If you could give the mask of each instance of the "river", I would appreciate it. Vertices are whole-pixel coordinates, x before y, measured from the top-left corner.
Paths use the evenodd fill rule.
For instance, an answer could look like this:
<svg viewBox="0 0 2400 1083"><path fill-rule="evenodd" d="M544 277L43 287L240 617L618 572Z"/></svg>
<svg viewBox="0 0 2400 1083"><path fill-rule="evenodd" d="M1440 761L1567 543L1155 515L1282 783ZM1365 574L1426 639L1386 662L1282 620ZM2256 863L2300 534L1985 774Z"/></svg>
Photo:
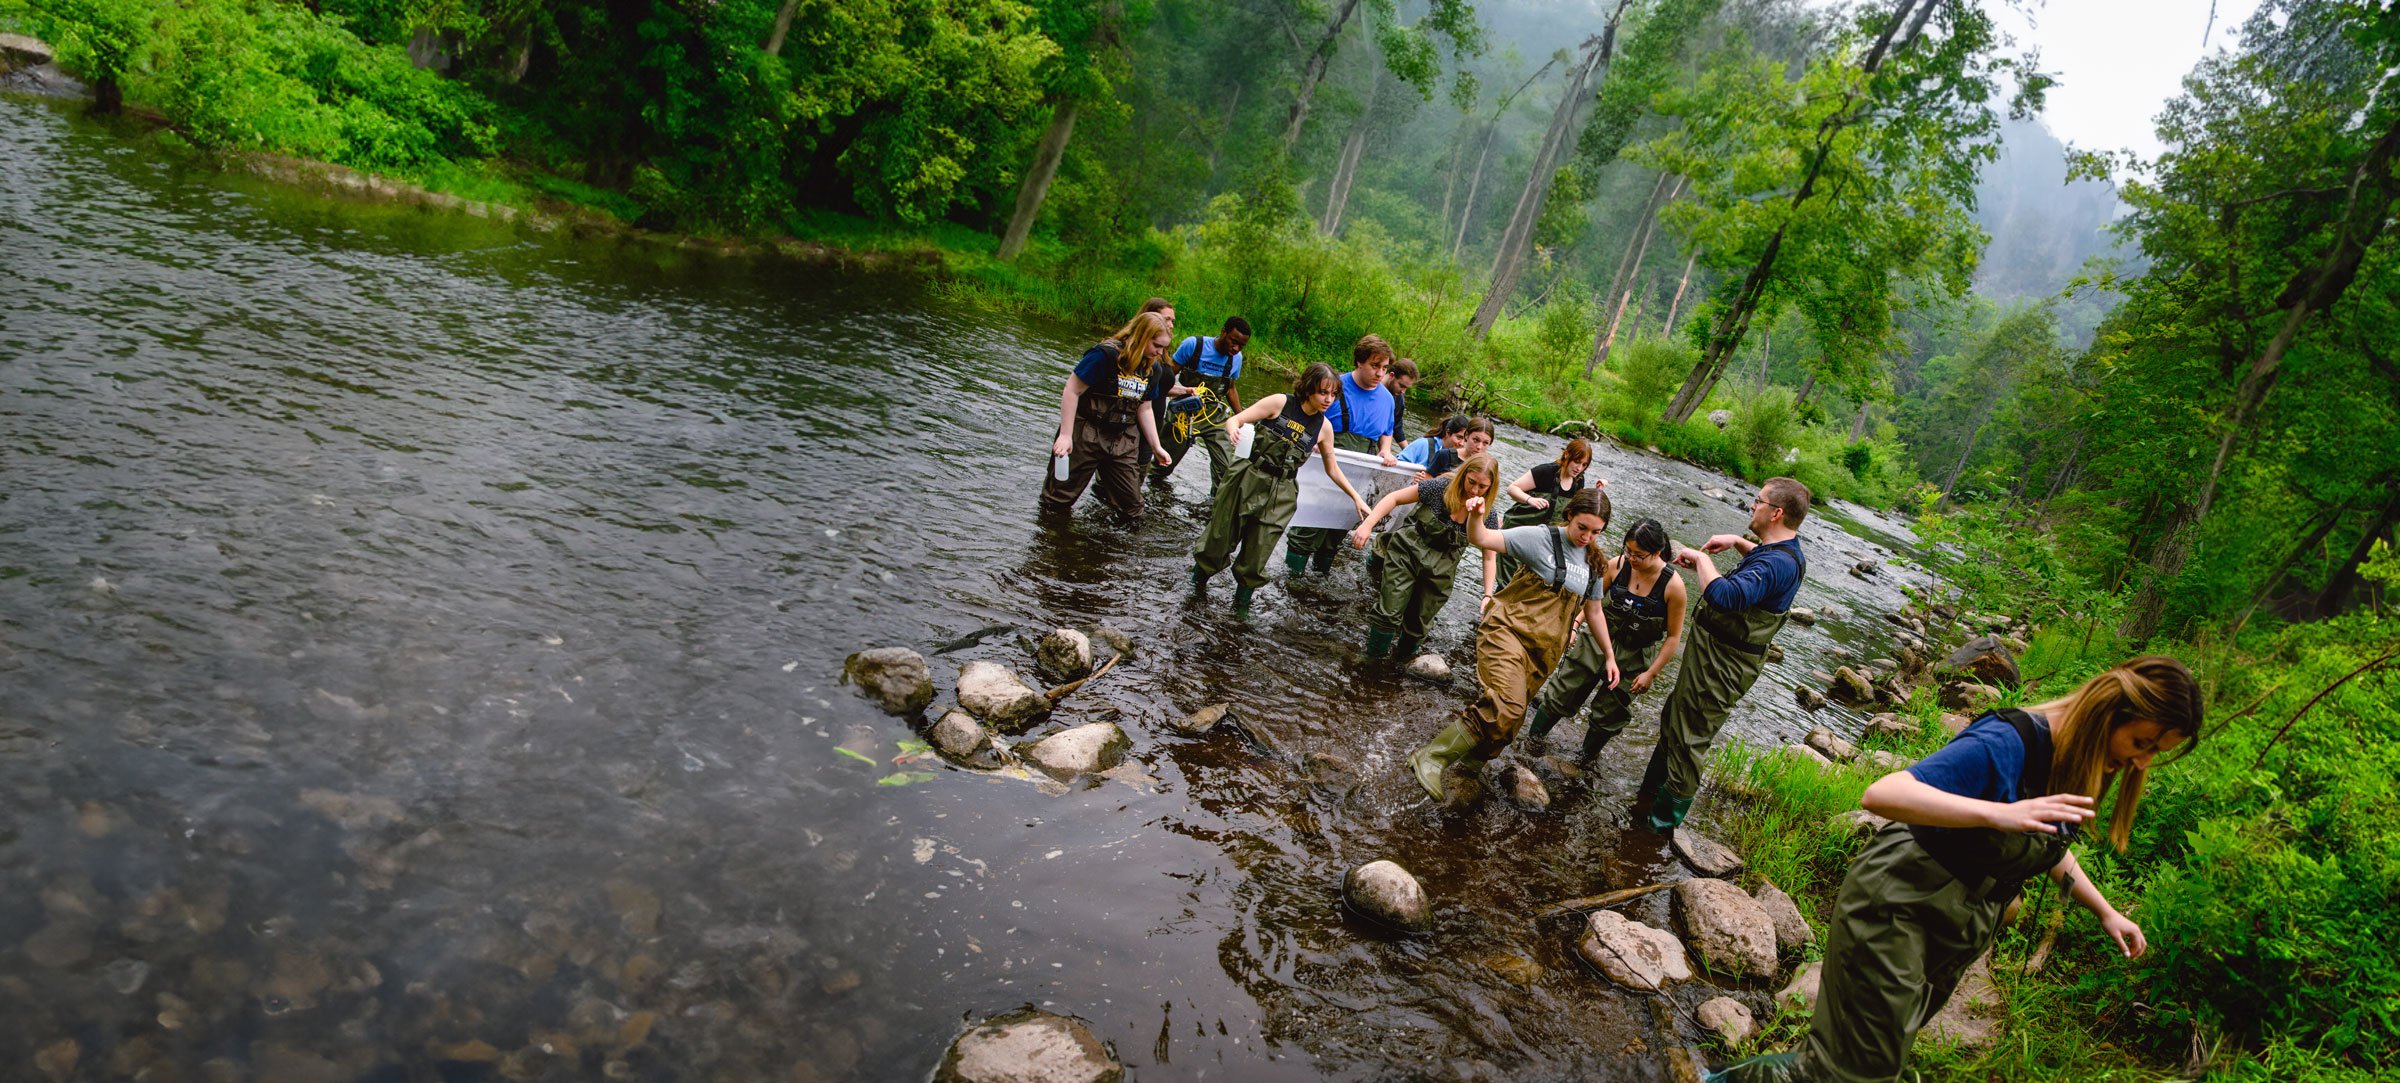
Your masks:
<svg viewBox="0 0 2400 1083"><path fill-rule="evenodd" d="M1127 531L1090 510L1045 529L1034 512L1061 376L1095 330L960 309L917 280L530 232L467 216L318 196L184 162L58 103L0 96L0 881L0 1060L8 1074L201 1079L924 1079L963 1021L1031 1003L1088 1019L1140 1079L1660 1078L1663 1050L1698 1038L1664 999L1625 994L1575 961L1576 923L1530 916L1556 900L1686 873L1624 814L1664 694L1651 694L1593 779L1535 815L1495 798L1463 818L1435 812L1400 762L1470 696L1469 591L1432 637L1463 669L1454 689L1361 667L1358 560L1295 596L1270 585L1248 619L1185 603L1184 574L1203 513L1204 455ZM1136 637L1138 653L1064 703L1059 724L1114 718L1134 737L1133 770L1063 788L921 762L929 780L880 786L913 732L837 682L844 655L881 644L926 651L943 687L970 658L1031 670L1021 632L1106 620ZM1782 743L1820 722L1854 736L1860 715L1794 703L1808 671L1887 652L1902 571L1855 579L1844 551L1880 557L1909 540L1902 524L1838 506L1805 526L1816 569L1800 599L1847 615L1793 630L1727 732ZM1692 467L1606 444L1596 459L1623 525L1656 514L1685 542L1742 527L1745 486ZM1399 939L1344 917L1336 896L1344 867L1380 857L1412 868L1437 903L1433 935ZM1177 734L1169 721L1215 701L1232 701L1280 746ZM1555 454L1556 438L1503 429L1504 478ZM1320 752L1356 765L1354 785L1314 785L1294 764ZM1664 895L1625 912L1670 926ZM1702 981L1669 993L1684 1008L1715 992Z"/></svg>

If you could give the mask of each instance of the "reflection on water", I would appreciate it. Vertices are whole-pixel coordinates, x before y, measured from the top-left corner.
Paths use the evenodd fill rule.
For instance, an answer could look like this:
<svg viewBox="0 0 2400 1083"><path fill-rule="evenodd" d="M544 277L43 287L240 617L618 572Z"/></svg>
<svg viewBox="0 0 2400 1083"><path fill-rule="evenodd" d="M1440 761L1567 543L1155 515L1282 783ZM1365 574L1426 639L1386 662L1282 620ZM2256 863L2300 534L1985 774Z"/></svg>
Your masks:
<svg viewBox="0 0 2400 1083"><path fill-rule="evenodd" d="M1129 530L1090 515L1043 527L1033 510L1059 378L1083 342L1079 331L957 311L899 281L523 235L477 220L316 199L180 165L45 103L0 102L0 851L0 1062L65 1078L452 1079L922 1079L961 1020L1031 1002L1086 1017L1143 1078L1658 1077L1661 1050L1696 1038L1671 1004L1618 992L1574 961L1572 923L1527 916L1555 900L1681 873L1623 814L1660 699L1548 813L1435 814L1399 764L1467 695L1357 665L1363 605L1353 558L1330 580L1266 589L1248 620L1183 597L1204 463ZM1028 667L1021 630L1103 621L1133 633L1138 653L1064 705L1058 723L1115 719L1134 737L1137 769L1065 790L945 768L915 785L879 785L914 734L836 683L842 657L864 646L961 644L932 660L943 682L971 658ZM1767 741L1858 718L1799 710L1788 689L1839 652L1882 654L1896 578L1851 579L1829 555L1906 541L1899 526L1859 513L1806 528L1820 562L1802 600L1854 615L1796 631L1729 731ZM1686 541L1741 527L1740 486L1689 467L1606 446L1597 459L1623 521L1656 514ZM1434 936L1400 940L1345 918L1335 900L1345 866L1387 856L1415 870L1438 902ZM1235 702L1260 736L1178 737L1169 722L1213 701ZM1555 439L1508 431L1499 446L1510 474L1554 453ZM1469 662L1464 603L1447 613L1432 642ZM1663 924L1663 895L1627 912Z"/></svg>

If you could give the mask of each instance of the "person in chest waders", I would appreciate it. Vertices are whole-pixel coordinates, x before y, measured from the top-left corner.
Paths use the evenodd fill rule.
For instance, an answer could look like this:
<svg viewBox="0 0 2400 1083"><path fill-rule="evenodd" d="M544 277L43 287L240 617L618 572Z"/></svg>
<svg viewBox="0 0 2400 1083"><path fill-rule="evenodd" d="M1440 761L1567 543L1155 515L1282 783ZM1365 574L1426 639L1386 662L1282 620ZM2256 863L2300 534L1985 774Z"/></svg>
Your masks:
<svg viewBox="0 0 2400 1083"><path fill-rule="evenodd" d="M1227 318L1216 337L1194 336L1181 341L1170 356L1173 383L1162 402L1164 447L1173 461L1151 469L1152 481L1165 481L1196 442L1205 446L1208 452L1212 495L1236 460L1234 443L1225 437L1224 419L1243 410L1238 384L1244 361L1243 352L1251 336L1251 327L1241 316Z"/></svg>
<svg viewBox="0 0 2400 1083"><path fill-rule="evenodd" d="M1455 471L1468 459L1486 454L1493 441L1494 427L1488 419L1462 417L1463 424L1455 437L1456 447L1443 447L1433 451L1418 475L1419 482ZM1378 592L1383 581L1385 543L1379 540L1368 551L1365 568L1367 584ZM1482 582L1484 598L1488 600L1496 582L1505 582L1505 577L1495 580L1493 569L1487 566ZM1400 493L1415 491L1412 487L1394 491ZM1372 635L1370 636L1370 655L1373 651ZM1493 558L1486 556L1486 564L1490 565ZM1498 467L1495 459L1495 478Z"/></svg>
<svg viewBox="0 0 2400 1083"><path fill-rule="evenodd" d="M1467 503L1478 500L1487 507L1498 485L1498 460L1485 452L1468 459L1451 473L1429 478L1386 495L1351 533L1351 542L1363 550L1373 543L1377 557L1376 594L1368 616L1367 658L1382 659L1397 653L1401 659L1412 658L1454 588L1460 557L1469 549ZM1375 526L1402 505L1416 505L1401 524L1377 539ZM1496 565L1494 555L1481 552L1483 597L1490 598ZM1488 529L1498 529L1498 516L1483 512Z"/></svg>
<svg viewBox="0 0 2400 1083"><path fill-rule="evenodd" d="M1338 448L1379 455L1384 467L1398 464L1393 452L1397 399L1384 385L1394 352L1379 335L1367 334L1353 346L1353 371L1337 381L1339 393L1327 415ZM1329 571L1347 530L1336 528L1303 527L1290 530L1285 557L1288 570L1295 576L1313 567L1319 573Z"/></svg>
<svg viewBox="0 0 2400 1083"><path fill-rule="evenodd" d="M1586 474L1592 458L1591 446L1583 438L1574 438L1567 443L1555 461L1530 468L1507 486L1507 492L1513 502L1503 516L1505 527L1553 524L1563 520L1566 503L1587 484ZM1510 558L1502 557L1499 570L1500 578L1504 583L1514 578L1518 565ZM1606 489L1605 481L1591 479L1591 488Z"/></svg>
<svg viewBox="0 0 2400 1083"><path fill-rule="evenodd" d="M1158 462L1170 461L1160 444L1150 402L1165 391L1151 376L1151 362L1168 347L1168 323L1159 313L1141 312L1116 334L1086 352L1065 383L1058 431L1052 447L1052 467L1045 475L1040 501L1045 513L1066 513L1096 478L1099 499L1127 519L1138 518L1142 510L1140 453L1147 447Z"/></svg>
<svg viewBox="0 0 2400 1083"><path fill-rule="evenodd" d="M2140 927L2113 908L2081 869L2069 846L2109 789L2116 791L2106 837L2122 853L2149 773L2163 754L2179 758L2198 744L2203 702L2190 671L2172 658L2143 655L2103 672L2063 699L1985 714L1926 760L1876 780L1861 797L1864 809L1895 821L1878 831L1850 867L1834 904L1820 991L1808 1032L1796 1051L1742 1061L1708 1078L1743 1083L1820 1080L1842 1083L1896 1080L1916 1033L1945 1006L1967 967L1994 944L2004 911L2028 879L2047 873L2071 901L2091 911L2124 959L2139 958L2148 948Z"/></svg>
<svg viewBox="0 0 2400 1083"><path fill-rule="evenodd" d="M1223 423L1223 431L1237 437L1241 424L1255 425L1250 457L1236 461L1216 490L1208 522L1195 553L1191 577L1194 590L1204 589L1207 580L1231 564L1237 585L1234 602L1237 612L1246 609L1256 589L1267 581L1266 560L1298 506L1297 474L1312 451L1321 456L1329 478L1351 498L1362 517L1369 509L1339 467L1325 413L1337 393L1337 379L1329 366L1319 363L1305 367L1288 395L1269 395Z"/></svg>
<svg viewBox="0 0 2400 1083"><path fill-rule="evenodd" d="M1527 717L1524 736L1531 752L1541 753L1547 732L1561 721L1572 717L1590 700L1591 710L1579 758L1588 764L1630 722L1634 697L1647 693L1679 650L1687 601L1686 585L1664 560L1670 543L1658 520L1644 518L1628 529L1619 556L1610 562L1604 605L1619 671L1634 674L1615 687L1603 687L1604 661L1597 638L1588 631L1578 635L1572 649L1546 682Z"/></svg>
<svg viewBox="0 0 2400 1083"><path fill-rule="evenodd" d="M1704 756L1731 710L1762 673L1768 647L1784 625L1807 568L1796 534L1811 504L1810 490L1794 479L1777 477L1761 485L1748 526L1759 542L1731 535L1713 535L1700 550L1676 549L1675 563L1693 571L1702 596L1691 622L1698 628L1660 715L1660 735L1635 796L1636 806L1647 803L1646 825L1655 832L1670 832L1683 821L1701 784ZM1745 555L1735 570L1720 576L1708 554L1737 549Z"/></svg>
<svg viewBox="0 0 2400 1083"><path fill-rule="evenodd" d="M1570 500L1563 525L1522 527L1503 531L1486 526L1482 501L1470 501L1470 541L1489 552L1516 554L1525 566L1488 604L1477 634L1476 665L1481 692L1477 702L1408 759L1417 779L1436 800L1442 800L1452 771L1477 772L1484 763L1507 748L1525 714L1527 702L1565 653L1579 611L1599 640L1607 686L1613 687L1619 678L1601 599L1606 561L1598 542L1610 516L1607 497L1589 488Z"/></svg>

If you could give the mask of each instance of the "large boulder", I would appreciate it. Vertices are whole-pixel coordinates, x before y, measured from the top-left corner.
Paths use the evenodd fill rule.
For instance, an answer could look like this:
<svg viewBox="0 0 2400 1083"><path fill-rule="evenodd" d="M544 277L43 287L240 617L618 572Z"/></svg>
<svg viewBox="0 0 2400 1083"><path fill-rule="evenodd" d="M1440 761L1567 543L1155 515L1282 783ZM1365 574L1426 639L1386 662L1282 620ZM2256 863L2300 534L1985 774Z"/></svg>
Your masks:
<svg viewBox="0 0 2400 1083"><path fill-rule="evenodd" d="M1056 628L1044 635L1035 645L1036 671L1048 679L1054 681L1069 681L1089 675L1094 663L1091 639L1083 632L1067 628Z"/></svg>
<svg viewBox="0 0 2400 1083"><path fill-rule="evenodd" d="M1850 704L1859 704L1871 702L1875 699L1876 691L1872 680L1865 674L1849 666L1841 666L1834 672L1828 691L1834 699Z"/></svg>
<svg viewBox="0 0 2400 1083"><path fill-rule="evenodd" d="M1112 722L1096 722L1070 728L1048 736L1033 744L1024 754L1024 758L1050 775L1063 779L1106 771L1121 762L1131 742L1121 728Z"/></svg>
<svg viewBox="0 0 2400 1083"><path fill-rule="evenodd" d="M1857 750L1852 743L1835 734L1828 727L1818 726L1811 729L1805 739L1805 745L1833 762L1846 762L1857 756Z"/></svg>
<svg viewBox="0 0 2400 1083"><path fill-rule="evenodd" d="M1420 933L1430 929L1432 916L1428 897L1418 880L1403 867L1389 860L1377 860L1354 867L1345 874L1342 896L1352 910L1373 921L1403 931Z"/></svg>
<svg viewBox="0 0 2400 1083"><path fill-rule="evenodd" d="M1613 982L1641 991L1656 991L1670 981L1691 980L1693 973L1684 947L1671 933L1628 919L1613 910L1602 909L1590 913L1585 934L1577 945L1579 953Z"/></svg>
<svg viewBox="0 0 2400 1083"><path fill-rule="evenodd" d="M1080 1020L1029 1009L986 1020L954 1040L934 1075L935 1083L1119 1083L1125 1071L1110 1049Z"/></svg>
<svg viewBox="0 0 2400 1083"><path fill-rule="evenodd" d="M1813 931L1799 910L1794 899L1771 882L1762 882L1753 896L1771 920L1779 953L1785 958L1798 957L1814 940Z"/></svg>
<svg viewBox="0 0 2400 1083"><path fill-rule="evenodd" d="M21 34L0 32L0 72L6 72L15 67L33 68L50 63L56 51L51 46L37 39Z"/></svg>
<svg viewBox="0 0 2400 1083"><path fill-rule="evenodd" d="M1738 875L1745 866L1743 859L1732 849L1685 826L1677 829L1671 837L1672 846L1678 857L1703 877L1722 878Z"/></svg>
<svg viewBox="0 0 2400 1083"><path fill-rule="evenodd" d="M1674 889L1677 913L1694 955L1711 969L1739 977L1771 978L1777 970L1778 948L1773 921L1762 905L1729 881L1697 877L1677 883Z"/></svg>
<svg viewBox="0 0 2400 1083"><path fill-rule="evenodd" d="M960 706L1005 733L1020 734L1051 712L1050 700L1005 667L985 661L971 661L962 667L958 680L957 697Z"/></svg>
<svg viewBox="0 0 2400 1083"><path fill-rule="evenodd" d="M1694 1012L1695 1019L1719 1038L1725 1048L1734 1049L1758 1033L1758 1025L1749 1009L1731 997L1719 996L1702 1003Z"/></svg>
<svg viewBox="0 0 2400 1083"><path fill-rule="evenodd" d="M1969 674L1975 682L2001 688L2019 688L2023 683L2014 654L1999 636L1980 635L1966 641L1943 661L1942 666L1945 671L1959 671Z"/></svg>
<svg viewBox="0 0 2400 1083"><path fill-rule="evenodd" d="M926 659L916 651L898 647L884 647L857 652L844 659L843 683L856 685L865 696L874 701L887 713L904 716L917 714L930 704L934 696L932 676Z"/></svg>

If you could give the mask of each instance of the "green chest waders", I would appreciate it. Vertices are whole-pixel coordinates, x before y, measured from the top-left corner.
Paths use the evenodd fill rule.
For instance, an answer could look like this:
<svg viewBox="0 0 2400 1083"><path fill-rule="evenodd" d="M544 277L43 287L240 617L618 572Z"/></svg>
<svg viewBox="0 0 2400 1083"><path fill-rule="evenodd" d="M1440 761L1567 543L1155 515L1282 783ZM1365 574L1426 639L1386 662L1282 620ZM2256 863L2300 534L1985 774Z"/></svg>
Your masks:
<svg viewBox="0 0 2400 1083"><path fill-rule="evenodd" d="M1636 795L1650 799L1649 826L1665 832L1682 823L1700 786L1706 753L1733 707L1752 686L1766 665L1766 649L1789 618L1787 614L1756 610L1729 612L1712 608L1703 597L1694 601L1686 647L1676 682L1661 711L1659 739Z"/></svg>
<svg viewBox="0 0 2400 1083"><path fill-rule="evenodd" d="M1667 592L1673 572L1663 567L1645 593L1632 591L1630 568L1623 566L1604 594L1603 605L1620 674L1618 687L1605 687L1606 660L1596 636L1588 628L1579 633L1564 659L1553 672L1527 716L1526 741L1538 750L1549 729L1579 712L1590 700L1592 711L1580 755L1587 760L1593 757L1629 723L1633 698L1625 684L1653 664L1665 640L1667 621Z"/></svg>
<svg viewBox="0 0 2400 1083"><path fill-rule="evenodd" d="M1397 636L1403 644L1402 655L1413 654L1413 645L1422 641L1453 590L1462 555L1470 548L1463 525L1451 520L1444 504L1419 504L1399 527L1384 534L1377 544L1379 563L1375 597L1367 619L1372 630Z"/></svg>
<svg viewBox="0 0 2400 1083"><path fill-rule="evenodd" d="M1237 606L1268 579L1265 569L1269 553L1297 508L1297 473L1316 444L1312 427L1280 415L1256 425L1251 458L1235 462L1212 500L1210 517L1194 555L1196 582L1202 582L1231 564L1235 573Z"/></svg>
<svg viewBox="0 0 2400 1083"><path fill-rule="evenodd" d="M1894 823L1878 832L1852 864L1839 893L1831 920L1820 991L1808 1032L1796 1052L1734 1065L1715 1077L1747 1083L1802 1079L1860 1083L1898 1079L1915 1035L1946 1005L1966 971L1995 942L2002 913L2028 880L2046 873L2064 858L2071 836L1972 829L1939 830ZM2046 795L2052 750L2048 729L2023 711L2005 709L1997 713L2017 730L2028 754L2019 781L2019 799Z"/></svg>

